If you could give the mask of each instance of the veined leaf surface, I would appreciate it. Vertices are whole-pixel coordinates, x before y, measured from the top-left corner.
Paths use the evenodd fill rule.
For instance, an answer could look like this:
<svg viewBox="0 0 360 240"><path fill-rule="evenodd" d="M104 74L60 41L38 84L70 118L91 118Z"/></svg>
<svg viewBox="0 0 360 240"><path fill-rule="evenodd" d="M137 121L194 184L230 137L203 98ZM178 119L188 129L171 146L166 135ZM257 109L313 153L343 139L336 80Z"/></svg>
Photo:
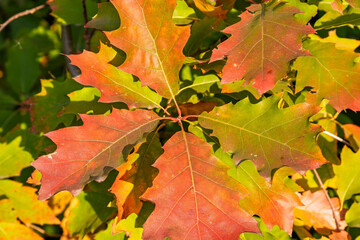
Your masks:
<svg viewBox="0 0 360 240"><path fill-rule="evenodd" d="M39 199L46 199L58 192L64 190L69 190L74 196L80 193L85 184L92 180L102 181L106 177L110 170L117 167L123 163L134 145L141 140L144 134L153 130L156 126L160 118L154 113L150 111L142 110L131 111L114 109L112 113L108 115L91 116L89 115L80 115L84 123L84 126L66 128L51 132L46 135L57 144L57 150L51 154L41 157L31 164L42 173L42 185L39 194Z"/></svg>
<svg viewBox="0 0 360 240"><path fill-rule="evenodd" d="M147 85L155 90L162 96L168 98L174 98L174 95L178 92L180 83L178 77L179 71L185 59L182 51L189 36L189 27L179 27L174 24L172 20L173 12L176 6L176 0L155 0L151 1L139 0L113 0L111 1L119 13L121 20L121 24L120 28L114 31L105 33L112 44L126 52L127 56L126 60L119 68L140 78L143 85Z"/></svg>
<svg viewBox="0 0 360 240"><path fill-rule="evenodd" d="M227 62L223 70L223 76L222 83L228 83L245 79L247 83L254 81L253 86L259 90L257 91L261 94L273 88L276 82L286 75L289 61L301 55L306 55L301 49L302 38L307 34L314 32L312 28L301 23L296 19L294 15L301 12L298 9L289 5L277 4L277 1L273 1L270 5L262 4L250 6L247 11L240 15L241 21L227 28L222 32L231 34L230 38L219 45L218 49L214 50L211 59L213 61L228 57Z"/></svg>
<svg viewBox="0 0 360 240"><path fill-rule="evenodd" d="M360 56L359 54L349 51L336 49L335 44L331 43L322 42L314 40L309 40L304 43L304 48L308 49L313 56L299 57L294 63L294 68L298 71L297 76L296 91L300 91L306 86L313 86L317 92L316 98L319 103L324 98L330 100L330 104L338 111L348 108L350 108L355 111L360 110L360 80L360 64L355 62L355 59Z"/></svg>
<svg viewBox="0 0 360 240"><path fill-rule="evenodd" d="M253 160L261 175L266 177L270 177L271 170L286 165L300 172L316 168L327 161L322 157L319 147L316 144L315 138L320 129L308 122L308 118L316 113L318 109L315 107L305 103L296 105L283 109L278 109L278 97L273 96L263 100L256 104L251 104L249 100L245 99L234 105L232 103L215 108L211 113L204 113L199 116L199 121L200 125L206 128L213 129L213 135L219 138L221 146L225 152L232 152L234 160L238 162L247 159ZM268 118L269 114L273 117Z"/></svg>
<svg viewBox="0 0 360 240"><path fill-rule="evenodd" d="M199 138L189 133L181 132L177 132L164 146L165 153L155 162L154 166L160 170L159 175L155 178L153 187L147 190L143 197L150 200L156 204L155 209L144 225L144 239L162 239L166 237L177 239L237 239L240 233L247 231L252 232L258 232L255 220L238 206L238 201L249 193L243 186L227 175L228 166L227 166L211 154L211 146Z"/></svg>
<svg viewBox="0 0 360 240"><path fill-rule="evenodd" d="M126 73L107 62L111 61L115 57L116 51L110 47L102 44L99 53L96 53L85 51L81 54L68 56L73 64L77 66L81 69L81 75L75 78L78 82L84 85L90 85L98 88L101 92L100 102L125 102L130 108L143 107L152 108L159 107L162 99L159 95L151 90L147 87L142 87L140 82L135 82L134 77L130 74Z"/></svg>
<svg viewBox="0 0 360 240"><path fill-rule="evenodd" d="M284 180L290 175L294 174L296 172L287 166L276 171L273 178L271 186L264 178L259 175L254 165L251 161L245 161L240 163L238 167L230 170L229 175L233 177L244 185L251 193L251 194L240 200L240 206L250 214L260 216L264 222L270 229L274 226L277 225L289 234L291 234L293 226L293 210L294 208L302 205L301 201L293 191L285 185Z"/></svg>

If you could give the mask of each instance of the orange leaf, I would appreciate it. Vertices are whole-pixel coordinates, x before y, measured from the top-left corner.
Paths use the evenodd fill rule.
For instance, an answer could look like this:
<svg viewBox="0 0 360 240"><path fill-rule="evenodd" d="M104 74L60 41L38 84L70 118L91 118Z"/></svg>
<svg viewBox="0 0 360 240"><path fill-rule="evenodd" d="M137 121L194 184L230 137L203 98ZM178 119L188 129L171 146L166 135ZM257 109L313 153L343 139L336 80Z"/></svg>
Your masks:
<svg viewBox="0 0 360 240"><path fill-rule="evenodd" d="M161 95L167 98L174 98L179 89L180 82L178 78L179 71L185 58L182 52L190 33L189 27L179 27L174 24L172 20L173 12L176 6L176 0L155 0L151 1L139 0L111 0L118 12L121 19L121 25L119 29L109 32L105 32L107 37L113 45L121 49L126 52L127 56L126 60L119 68L140 78L143 85L147 85L155 90Z"/></svg>
<svg viewBox="0 0 360 240"><path fill-rule="evenodd" d="M155 210L150 216L144 225L144 239L162 239L166 237L173 239L237 239L240 233L247 231L250 232L258 232L255 220L238 206L238 201L247 195L248 191L233 179L227 175L228 167L214 156L211 153L211 146L199 138L189 133L181 132L177 132L164 146L165 153L155 162L154 166L158 168L160 172L154 182L154 186L148 190L143 197L152 201L156 204Z"/></svg>

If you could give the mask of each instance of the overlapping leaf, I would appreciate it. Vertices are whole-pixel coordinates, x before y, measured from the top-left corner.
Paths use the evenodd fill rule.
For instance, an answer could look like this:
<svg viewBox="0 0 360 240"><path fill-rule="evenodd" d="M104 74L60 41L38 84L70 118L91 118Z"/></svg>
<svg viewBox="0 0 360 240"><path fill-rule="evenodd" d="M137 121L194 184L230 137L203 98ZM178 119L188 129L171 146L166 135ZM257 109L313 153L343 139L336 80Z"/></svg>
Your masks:
<svg viewBox="0 0 360 240"><path fill-rule="evenodd" d="M19 222L0 222L0 239L6 239L6 240L10 239L25 240L42 240L44 239L27 227Z"/></svg>
<svg viewBox="0 0 360 240"><path fill-rule="evenodd" d="M316 144L315 138L320 129L316 126L309 124L308 118L317 112L317 108L305 103L299 104L283 109L278 109L278 98L275 96L267 98L256 104L251 104L247 98L234 105L229 104L217 107L210 113L204 113L199 116L199 123L206 128L213 129L213 135L219 138L222 148L227 152L231 152L234 158L237 162L245 159L249 159L253 160L257 168L263 176L269 177L272 169L286 165L298 171L303 172L309 169L316 168L327 161L322 156L319 148Z"/></svg>
<svg viewBox="0 0 360 240"><path fill-rule="evenodd" d="M7 177L20 175L21 170L26 167L29 166L33 159L30 153L24 151L22 147L20 147L21 140L21 136L16 138L12 142L8 144L4 143L0 143L0 178L4 178Z"/></svg>
<svg viewBox="0 0 360 240"><path fill-rule="evenodd" d="M317 21L314 26L316 30L323 29L332 29L348 25L349 26L353 26L360 25L360 9L353 9L349 8L352 10L344 12L344 14L343 14L338 11L330 11L328 12Z"/></svg>
<svg viewBox="0 0 360 240"><path fill-rule="evenodd" d="M14 215L24 223L27 224L35 223L36 224L58 224L59 220L55 216L46 202L41 201L37 201L37 197L36 193L37 189L30 187L26 186L22 186L22 184L14 181L8 180L0 180L0 196L1 196L10 200L7 202L1 201L0 209L4 209L4 204L11 207L12 211L14 211ZM9 211L8 214L12 214Z"/></svg>
<svg viewBox="0 0 360 240"><path fill-rule="evenodd" d="M261 230L262 236L258 234L254 233L243 233L240 235L240 239L243 240L290 240L292 239L285 231L281 230L278 226L274 226L270 231L263 221L258 221L258 225L260 230Z"/></svg>
<svg viewBox="0 0 360 240"><path fill-rule="evenodd" d="M120 28L114 31L105 33L112 44L126 52L127 56L126 61L119 67L124 71L139 77L143 85L147 85L154 89L161 95L167 98L173 98L179 89L178 73L182 65L185 58L182 53L183 48L189 36L189 27L176 27L172 21L172 17L176 4L176 0L170 0L166 1L160 0L147 1L131 0L113 0L112 2L119 13L121 20L121 24Z"/></svg>
<svg viewBox="0 0 360 240"><path fill-rule="evenodd" d="M264 178L259 175L254 165L251 161L244 161L236 168L234 168L229 171L229 175L244 185L252 193L240 200L240 206L250 214L260 216L265 223L270 229L277 224L282 229L291 235L293 224L293 209L298 206L301 206L302 204L297 195L289 188L284 183L285 178L295 173L295 171L286 167L279 169L274 175L271 186Z"/></svg>
<svg viewBox="0 0 360 240"><path fill-rule="evenodd" d="M341 206L343 205L344 201L352 197L353 193L354 194L360 193L360 184L358 180L360 177L360 168L353 166L358 166L359 160L360 152L354 153L353 154L352 150L345 146L342 151L341 156L341 161L342 159L341 165L332 167L334 168L334 172L337 176L338 194L341 201Z"/></svg>
<svg viewBox="0 0 360 240"><path fill-rule="evenodd" d="M296 90L297 92L301 90L306 86L313 86L317 92L316 98L319 103L324 98L330 100L330 103L338 112L349 107L355 111L360 110L360 80L360 64L356 63L355 59L360 56L352 51L340 50L335 48L335 44L331 43L322 42L315 40L309 40L304 43L304 48L308 49L313 56L299 57L294 63L294 68L298 71L297 75Z"/></svg>
<svg viewBox="0 0 360 240"><path fill-rule="evenodd" d="M144 239L162 239L166 237L177 239L236 239L243 231L258 232L255 221L249 214L243 211L238 204L239 199L246 196L249 192L246 189L231 178L227 174L228 167L214 156L211 153L211 146L197 137L191 134L183 132L177 132L164 146L165 153L155 162L154 166L158 168L160 172L155 180L152 188L148 189L143 197L150 200L156 204L155 209L146 222L144 226Z"/></svg>
<svg viewBox="0 0 360 240"><path fill-rule="evenodd" d="M117 53L114 49L103 44L102 44L98 54L92 52L86 51L78 55L70 55L71 63L77 66L81 69L82 74L75 79L82 84L97 87L101 92L101 97L99 101L104 102L123 102L127 104L129 108L144 107L150 108L159 107L162 98L147 87L142 87L139 81L135 82L133 76L118 69L114 66L108 63L115 57Z"/></svg>
<svg viewBox="0 0 360 240"><path fill-rule="evenodd" d="M124 213L126 217L132 213L139 213L143 204L140 200L140 196L144 194L147 189L152 186L152 182L159 170L151 166L154 162L163 152L160 142L156 134L149 134L146 142L142 144L130 160L134 161L132 168L123 175L122 180L133 184L135 186L129 194L124 205ZM114 189L114 186L111 188Z"/></svg>
<svg viewBox="0 0 360 240"><path fill-rule="evenodd" d="M103 223L108 219L108 217L116 211L116 209L108 207L107 206L113 197L109 194L100 193L96 192L82 192L79 196L73 198L71 203L65 214L63 222L64 227L66 227L66 230L70 232L71 236L75 236L79 235L81 239L89 232L93 232Z"/></svg>
<svg viewBox="0 0 360 240"><path fill-rule="evenodd" d="M301 23L293 16L300 12L297 8L274 1L268 5L252 5L247 11L240 15L241 21L225 29L224 33L232 34L230 38L219 45L217 49L213 51L211 61L228 58L227 62L223 70L223 76L222 83L227 83L239 80L245 79L247 83L254 81L254 86L261 94L273 88L276 82L286 75L289 61L301 55L306 55L301 49L301 45L302 39L305 35L313 32L312 28Z"/></svg>
<svg viewBox="0 0 360 240"><path fill-rule="evenodd" d="M333 218L333 212L324 192L322 190L312 193L309 191L305 192L301 197L301 201L303 202L304 206L297 207L294 211L294 216L299 219L309 228L313 227L317 232L325 234L329 234L331 229L336 231L337 227ZM340 221L340 211L339 213L340 206L338 198L332 198L331 200L333 205L335 209L335 215L339 223Z"/></svg>
<svg viewBox="0 0 360 240"><path fill-rule="evenodd" d="M348 226L355 227L360 227L360 203L358 202L354 202L351 206L349 210L347 211L345 216L345 220L348 225Z"/></svg>
<svg viewBox="0 0 360 240"><path fill-rule="evenodd" d="M53 153L39 158L33 164L42 174L42 185L39 194L39 199L47 199L55 193L64 190L68 190L74 195L79 194L85 184L92 180L102 181L111 169L118 167L124 161L131 149L137 142L141 140L144 134L154 129L159 121L159 117L153 112L142 110L131 111L114 109L110 115L91 116L87 115L81 115L84 124L83 126L67 128L48 133L47 136L57 144L57 150Z"/></svg>

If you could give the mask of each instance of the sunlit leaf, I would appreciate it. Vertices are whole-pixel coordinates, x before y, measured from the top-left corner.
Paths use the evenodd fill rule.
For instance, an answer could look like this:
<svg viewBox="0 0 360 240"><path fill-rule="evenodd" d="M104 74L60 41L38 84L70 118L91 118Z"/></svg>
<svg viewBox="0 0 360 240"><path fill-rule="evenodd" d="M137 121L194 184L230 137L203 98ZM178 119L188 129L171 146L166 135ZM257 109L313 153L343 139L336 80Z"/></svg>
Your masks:
<svg viewBox="0 0 360 240"><path fill-rule="evenodd" d="M142 110L131 111L114 109L112 113L108 115L93 116L87 115L81 115L84 125L82 126L62 129L48 133L47 136L57 144L57 149L54 153L38 158L32 165L42 173L42 185L39 194L39 199L46 199L58 192L64 190L68 190L74 195L79 194L86 183L92 180L103 181L109 172L123 163L134 145L141 140L144 134L154 129L159 121L159 117L153 112Z"/></svg>
<svg viewBox="0 0 360 240"><path fill-rule="evenodd" d="M300 11L296 8L273 0L270 4L264 5L253 5L245 12L240 15L241 21L227 28L222 32L231 34L230 38L219 45L218 49L214 50L211 59L213 61L227 57L227 62L223 70L223 74L222 83L227 83L239 80L245 79L247 83L254 81L253 85L258 91L261 94L273 88L276 82L286 75L289 61L301 55L306 55L301 49L301 45L302 39L305 35L313 32L312 28L301 23L293 16Z"/></svg>
<svg viewBox="0 0 360 240"><path fill-rule="evenodd" d="M278 108L278 98L275 96L267 98L256 104L251 104L247 98L234 105L229 104L215 108L212 112L203 114L199 116L199 121L200 125L206 128L213 129L213 135L219 138L221 146L225 151L233 154L233 157L236 162L247 159L252 159L261 175L268 177L270 176L271 170L286 165L298 171L303 172L306 170L318 167L327 161L322 156L315 140L319 128L309 123L307 119L318 111L315 107L305 103L296 105L283 109Z"/></svg>
<svg viewBox="0 0 360 240"><path fill-rule="evenodd" d="M183 48L189 35L189 27L179 27L174 24L172 20L173 12L176 6L176 0L169 0L165 1L161 0L148 1L126 0L113 0L112 2L119 13L121 20L121 24L120 28L114 31L105 33L107 37L113 45L126 52L127 56L126 60L119 68L124 71L139 77L143 85L147 85L155 90L161 95L167 98L174 98L175 93L179 91L179 84L178 73L185 59L182 53Z"/></svg>
<svg viewBox="0 0 360 240"><path fill-rule="evenodd" d="M197 137L191 134L182 132L178 132L164 145L165 153L155 162L154 166L159 169L159 175L155 178L153 187L147 190L143 197L155 203L155 209L144 225L144 239L162 239L166 237L178 239L234 239L238 237L240 233L247 231L254 232L258 232L254 219L240 208L238 201L247 195L248 191L234 180L227 175L228 166L227 166L211 154L211 146Z"/></svg>

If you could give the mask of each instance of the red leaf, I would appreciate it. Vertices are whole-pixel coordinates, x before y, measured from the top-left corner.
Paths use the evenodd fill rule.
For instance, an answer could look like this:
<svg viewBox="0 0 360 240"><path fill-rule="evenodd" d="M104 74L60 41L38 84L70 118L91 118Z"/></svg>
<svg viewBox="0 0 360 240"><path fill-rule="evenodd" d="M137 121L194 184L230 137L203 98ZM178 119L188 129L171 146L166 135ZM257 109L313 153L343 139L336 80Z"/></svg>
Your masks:
<svg viewBox="0 0 360 240"><path fill-rule="evenodd" d="M288 62L293 59L299 56L306 55L301 49L302 37L307 34L315 32L310 26L306 26L297 21L294 15L300 12L297 8L282 3L277 5L272 4L263 6L261 5L252 5L247 11L240 15L241 21L225 29L223 32L233 35L229 39L220 44L216 50L214 50L211 61L219 60L227 57L228 59L223 71L223 75L222 84L244 79L248 82L255 81L253 86L259 90L257 91L261 94L273 88L277 80L285 76L288 69ZM253 15L249 12L255 12Z"/></svg>
<svg viewBox="0 0 360 240"><path fill-rule="evenodd" d="M54 153L41 157L31 164L42 173L41 188L38 195L40 200L47 199L57 192L65 190L69 191L74 195L79 194L85 184L92 180L102 181L111 169L116 168L124 162L132 146L142 139L144 133L152 131L156 126L160 118L154 113L150 111L142 110L131 111L114 109L110 115L98 115L94 116L86 115L80 115L85 125L66 128L51 132L45 135L53 140L57 145L57 149Z"/></svg>
<svg viewBox="0 0 360 240"><path fill-rule="evenodd" d="M160 107L161 97L147 87L141 87L141 83L134 81L133 76L118 69L114 66L108 63L110 61L116 56L116 52L114 49L103 44L99 44L101 45L99 53L96 53L85 51L81 54L68 56L73 64L77 66L81 69L81 75L75 78L80 83L84 85L90 85L98 88L101 92L100 102L125 102L130 108L143 107L151 108Z"/></svg>
<svg viewBox="0 0 360 240"><path fill-rule="evenodd" d="M152 188L148 189L143 197L152 201L156 204L154 211L144 225L144 239L162 239L166 237L173 239L237 239L240 233L247 231L252 232L258 232L255 220L237 205L239 200L248 194L247 190L233 179L227 175L228 167L211 154L211 146L199 138L191 134L182 132L177 132L164 146L165 153L155 162L154 166L158 168L160 172L155 180Z"/></svg>
<svg viewBox="0 0 360 240"><path fill-rule="evenodd" d="M112 44L126 52L127 56L126 61L119 68L140 78L143 85L147 85L154 89L161 95L167 98L174 98L179 89L178 73L186 57L181 53L190 34L189 27L179 27L175 26L172 20L173 12L176 6L176 0L155 0L151 1L137 0L113 0L111 1L119 13L121 20L121 27L114 31L105 33Z"/></svg>

